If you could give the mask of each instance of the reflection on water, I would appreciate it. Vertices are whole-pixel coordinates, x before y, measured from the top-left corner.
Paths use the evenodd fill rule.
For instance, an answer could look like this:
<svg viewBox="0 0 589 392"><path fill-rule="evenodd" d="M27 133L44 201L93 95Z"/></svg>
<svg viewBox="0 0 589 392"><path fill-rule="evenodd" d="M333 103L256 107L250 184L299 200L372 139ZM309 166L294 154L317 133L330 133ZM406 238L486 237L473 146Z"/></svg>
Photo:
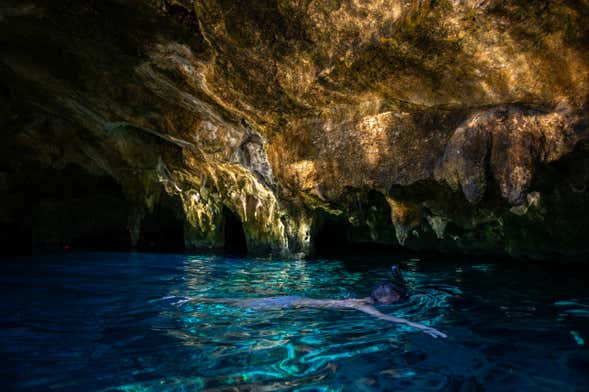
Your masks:
<svg viewBox="0 0 589 392"><path fill-rule="evenodd" d="M450 335L447 340L435 340L413 329L379 320L360 312L310 309L261 310L236 308L229 303L175 302L174 297L249 298L288 295L343 299L352 292L357 296L366 296L374 284L388 279L389 265L333 260L259 260L187 255L90 253L55 255L3 262L5 272L0 278L2 292L0 350L6 365L1 369L2 385L21 390L181 391L204 390L360 390L478 390L583 390L588 383L589 353L584 343L588 335L589 299L584 272L547 270L519 265L506 266L479 262L461 263L403 260L404 277L414 293L422 294L403 304L381 307L381 311L436 327Z"/></svg>

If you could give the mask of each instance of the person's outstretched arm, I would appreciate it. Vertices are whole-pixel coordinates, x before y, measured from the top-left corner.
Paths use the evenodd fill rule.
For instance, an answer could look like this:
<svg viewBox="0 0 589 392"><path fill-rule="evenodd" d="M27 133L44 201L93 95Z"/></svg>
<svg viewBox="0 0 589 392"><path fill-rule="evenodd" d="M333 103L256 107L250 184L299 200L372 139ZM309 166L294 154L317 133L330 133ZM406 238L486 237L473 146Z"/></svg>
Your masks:
<svg viewBox="0 0 589 392"><path fill-rule="evenodd" d="M231 303L240 302L240 299L228 298L219 298L197 297L191 297L177 296L171 295L173 296L168 296L158 299L149 301L151 302L160 301L165 301L173 305L181 305L185 303L191 302L204 303Z"/></svg>
<svg viewBox="0 0 589 392"><path fill-rule="evenodd" d="M355 308L363 312L378 318L381 319L397 323L404 324L416 328L429 335L435 338L441 337L446 338L447 336L446 334L431 327L426 326L422 324L412 322L408 320L384 314L379 311L374 307L370 305L362 305Z"/></svg>

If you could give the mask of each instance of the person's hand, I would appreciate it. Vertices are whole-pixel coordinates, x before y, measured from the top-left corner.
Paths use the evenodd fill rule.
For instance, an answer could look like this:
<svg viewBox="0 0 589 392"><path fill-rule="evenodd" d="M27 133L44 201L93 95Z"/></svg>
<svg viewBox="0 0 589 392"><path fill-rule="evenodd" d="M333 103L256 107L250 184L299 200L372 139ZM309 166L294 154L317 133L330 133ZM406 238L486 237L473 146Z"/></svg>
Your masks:
<svg viewBox="0 0 589 392"><path fill-rule="evenodd" d="M442 337L443 338L447 338L446 334L434 328L430 327L420 324L414 323L410 323L411 326L419 329L423 332L429 335L434 338Z"/></svg>
<svg viewBox="0 0 589 392"><path fill-rule="evenodd" d="M447 338L447 335L444 333L434 328L430 327L426 327L422 329L423 332L429 335L434 338L442 337L443 338Z"/></svg>

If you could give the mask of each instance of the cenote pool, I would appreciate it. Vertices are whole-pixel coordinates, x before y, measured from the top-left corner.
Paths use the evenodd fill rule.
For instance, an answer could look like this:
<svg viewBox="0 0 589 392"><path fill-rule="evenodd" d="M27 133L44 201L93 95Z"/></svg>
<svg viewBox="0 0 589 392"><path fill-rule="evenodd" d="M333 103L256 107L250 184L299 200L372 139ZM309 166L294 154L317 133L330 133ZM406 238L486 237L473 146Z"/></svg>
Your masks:
<svg viewBox="0 0 589 392"><path fill-rule="evenodd" d="M345 298L351 292L360 297L368 294L372 285L389 277L389 262L364 260L267 260L213 256L125 253L66 253L3 261L0 278L1 298L0 351L3 365L0 371L2 390L77 391L140 391L251 390L366 391L489 390L580 391L589 389L589 294L587 274L576 267L556 267L511 262L498 265L488 261L415 260L398 258L410 287L424 295L405 304L381 307L381 311L436 327L449 335L448 339L435 339L410 328L392 324L355 311L319 310L246 310L216 303L175 303L174 297L222 297L245 298L286 295L300 295L318 298Z"/></svg>

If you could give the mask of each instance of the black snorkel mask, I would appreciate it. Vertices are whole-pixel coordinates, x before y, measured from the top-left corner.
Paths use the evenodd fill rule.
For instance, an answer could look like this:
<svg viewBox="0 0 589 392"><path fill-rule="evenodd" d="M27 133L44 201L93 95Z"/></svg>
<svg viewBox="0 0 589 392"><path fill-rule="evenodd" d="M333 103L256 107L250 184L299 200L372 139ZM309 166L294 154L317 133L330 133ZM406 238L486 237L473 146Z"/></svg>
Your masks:
<svg viewBox="0 0 589 392"><path fill-rule="evenodd" d="M393 281L396 282L401 283L399 284L405 285L405 283L401 273L400 267L397 265L392 265L391 268L392 273L393 277Z"/></svg>
<svg viewBox="0 0 589 392"><path fill-rule="evenodd" d="M398 303L407 301L410 298L409 291L404 280L402 276L401 271L398 265L391 265L392 276L393 275L390 283L392 284L396 292L398 293L399 297Z"/></svg>

